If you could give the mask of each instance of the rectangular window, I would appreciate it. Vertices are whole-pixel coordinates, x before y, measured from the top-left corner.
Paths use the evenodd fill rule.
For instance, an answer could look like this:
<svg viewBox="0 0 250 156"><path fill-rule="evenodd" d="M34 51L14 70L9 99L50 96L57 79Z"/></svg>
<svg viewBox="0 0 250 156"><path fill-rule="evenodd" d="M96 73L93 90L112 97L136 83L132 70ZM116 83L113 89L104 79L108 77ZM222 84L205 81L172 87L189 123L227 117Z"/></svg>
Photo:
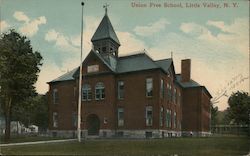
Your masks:
<svg viewBox="0 0 250 156"><path fill-rule="evenodd" d="M152 97L153 95L153 79L151 78L147 78L146 81L146 96L148 97Z"/></svg>
<svg viewBox="0 0 250 156"><path fill-rule="evenodd" d="M153 115L152 106L147 106L146 109L146 126L152 126L153 122Z"/></svg>
<svg viewBox="0 0 250 156"><path fill-rule="evenodd" d="M99 84L98 82L95 88L95 99L98 100L103 100L105 97L105 88L103 83L99 82Z"/></svg>
<svg viewBox="0 0 250 156"><path fill-rule="evenodd" d="M89 73L94 72L98 72L99 70L99 65L91 65L87 66L87 72Z"/></svg>
<svg viewBox="0 0 250 156"><path fill-rule="evenodd" d="M171 101L172 93L172 88L170 83L167 84L168 96L168 100Z"/></svg>
<svg viewBox="0 0 250 156"><path fill-rule="evenodd" d="M177 126L177 116L175 111L174 113L174 122L173 120L174 128L178 127Z"/></svg>
<svg viewBox="0 0 250 156"><path fill-rule="evenodd" d="M72 123L73 127L76 127L77 125L77 114L78 113L74 112L72 114Z"/></svg>
<svg viewBox="0 0 250 156"><path fill-rule="evenodd" d="M181 105L181 92L179 90L178 95L178 104Z"/></svg>
<svg viewBox="0 0 250 156"><path fill-rule="evenodd" d="M118 84L118 99L124 99L124 82L123 81L119 81Z"/></svg>
<svg viewBox="0 0 250 156"><path fill-rule="evenodd" d="M55 89L53 91L53 102L54 104L58 104L59 100L58 91L59 90Z"/></svg>
<svg viewBox="0 0 250 156"><path fill-rule="evenodd" d="M52 120L53 118L53 127L56 127L54 128L58 127L58 113L57 112L53 112L52 116L53 114Z"/></svg>
<svg viewBox="0 0 250 156"><path fill-rule="evenodd" d="M95 92L96 96L96 100L101 100L105 98L105 89L103 88L99 89L96 89L96 94Z"/></svg>
<svg viewBox="0 0 250 156"><path fill-rule="evenodd" d="M176 88L174 88L173 97L172 99L175 104L177 103L177 92Z"/></svg>
<svg viewBox="0 0 250 156"><path fill-rule="evenodd" d="M124 109L122 108L118 108L118 126L124 126Z"/></svg>
<svg viewBox="0 0 250 156"><path fill-rule="evenodd" d="M162 99L164 96L164 89L165 91L164 85L165 87L163 79L161 79L160 86L160 95Z"/></svg>
<svg viewBox="0 0 250 156"><path fill-rule="evenodd" d="M166 112L166 126L167 128L171 128L171 110L167 109Z"/></svg>
<svg viewBox="0 0 250 156"><path fill-rule="evenodd" d="M159 118L160 122L160 126L163 126L163 121L164 123L163 119L164 121L163 117L164 111L164 107L161 107L160 112L160 120Z"/></svg>
<svg viewBox="0 0 250 156"><path fill-rule="evenodd" d="M91 87L88 85L84 85L82 91L82 100L85 101L90 101L92 98L92 94Z"/></svg>

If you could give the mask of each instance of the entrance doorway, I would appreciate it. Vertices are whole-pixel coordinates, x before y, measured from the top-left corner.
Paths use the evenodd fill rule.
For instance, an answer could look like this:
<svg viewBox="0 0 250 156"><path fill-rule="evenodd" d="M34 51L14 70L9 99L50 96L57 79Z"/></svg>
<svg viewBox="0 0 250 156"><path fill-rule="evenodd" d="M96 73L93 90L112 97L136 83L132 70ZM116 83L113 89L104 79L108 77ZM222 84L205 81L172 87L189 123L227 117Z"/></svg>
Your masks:
<svg viewBox="0 0 250 156"><path fill-rule="evenodd" d="M100 121L97 115L93 114L89 114L91 115L88 115L87 120L87 125L88 135L99 135L100 123Z"/></svg>

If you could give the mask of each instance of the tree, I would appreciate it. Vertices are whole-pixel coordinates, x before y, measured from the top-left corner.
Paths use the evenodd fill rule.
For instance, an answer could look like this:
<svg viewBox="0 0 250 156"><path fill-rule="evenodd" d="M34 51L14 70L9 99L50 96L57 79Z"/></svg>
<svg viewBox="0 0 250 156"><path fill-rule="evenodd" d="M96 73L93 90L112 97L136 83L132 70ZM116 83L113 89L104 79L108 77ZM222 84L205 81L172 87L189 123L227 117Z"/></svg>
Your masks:
<svg viewBox="0 0 250 156"><path fill-rule="evenodd" d="M228 111L228 116L232 121L238 125L241 124L249 124L250 106L250 97L247 92L241 92L237 91L237 92L232 94L229 99L228 102L229 106Z"/></svg>
<svg viewBox="0 0 250 156"><path fill-rule="evenodd" d="M218 122L217 116L218 114L218 107L213 105L213 104L209 107L211 107L211 125L216 125Z"/></svg>
<svg viewBox="0 0 250 156"><path fill-rule="evenodd" d="M13 112L12 119L21 121L25 126L29 126L29 125L33 124L39 127L39 130L46 130L48 126L48 104L47 100L46 95L37 95L28 98L18 105L13 107Z"/></svg>
<svg viewBox="0 0 250 156"><path fill-rule="evenodd" d="M41 63L42 57L39 52L33 52L30 41L26 37L19 34L14 30L10 30L10 31L1 35L0 40L0 80L1 92L0 96L1 100L1 108L3 109L3 113L5 117L5 139L7 142L10 138L10 124L11 120L12 110L14 106L19 104L28 97L35 94L35 89L33 85L37 80L38 74L40 70L39 67L43 64Z"/></svg>

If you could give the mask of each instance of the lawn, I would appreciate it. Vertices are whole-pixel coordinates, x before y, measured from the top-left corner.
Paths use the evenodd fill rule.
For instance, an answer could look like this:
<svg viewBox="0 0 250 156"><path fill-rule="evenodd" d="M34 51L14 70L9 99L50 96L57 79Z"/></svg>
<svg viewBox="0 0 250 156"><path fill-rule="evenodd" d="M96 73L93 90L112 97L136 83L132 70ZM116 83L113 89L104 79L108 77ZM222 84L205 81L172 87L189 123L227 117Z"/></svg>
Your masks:
<svg viewBox="0 0 250 156"><path fill-rule="evenodd" d="M1 153L5 155L71 155L119 155L148 156L168 155L174 156L189 155L214 156L218 155L221 156L223 155L228 156L233 155L231 156L245 155L249 152L250 140L246 137L213 137L209 138L174 138L158 139L136 140L125 140L127 139L119 140L88 140L84 142L80 143L73 141L74 142L54 143L34 145L17 146L5 147L1 147Z"/></svg>
<svg viewBox="0 0 250 156"><path fill-rule="evenodd" d="M16 143L25 142L40 141L55 140L62 139L64 138L54 138L50 137L38 136L23 136L19 135L21 136L11 136L11 139L7 142L5 142L4 137L5 136L1 136L0 138L0 142L1 144L10 143Z"/></svg>

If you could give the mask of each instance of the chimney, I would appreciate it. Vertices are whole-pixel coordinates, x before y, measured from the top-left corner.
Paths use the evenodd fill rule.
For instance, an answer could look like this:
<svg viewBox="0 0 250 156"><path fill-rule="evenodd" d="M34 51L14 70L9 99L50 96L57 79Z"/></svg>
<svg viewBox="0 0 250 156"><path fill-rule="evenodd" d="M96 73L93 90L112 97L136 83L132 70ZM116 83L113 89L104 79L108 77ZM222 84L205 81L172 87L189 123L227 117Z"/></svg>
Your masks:
<svg viewBox="0 0 250 156"><path fill-rule="evenodd" d="M191 59L184 59L186 60L181 60L181 82L186 82L190 81L191 69Z"/></svg>

